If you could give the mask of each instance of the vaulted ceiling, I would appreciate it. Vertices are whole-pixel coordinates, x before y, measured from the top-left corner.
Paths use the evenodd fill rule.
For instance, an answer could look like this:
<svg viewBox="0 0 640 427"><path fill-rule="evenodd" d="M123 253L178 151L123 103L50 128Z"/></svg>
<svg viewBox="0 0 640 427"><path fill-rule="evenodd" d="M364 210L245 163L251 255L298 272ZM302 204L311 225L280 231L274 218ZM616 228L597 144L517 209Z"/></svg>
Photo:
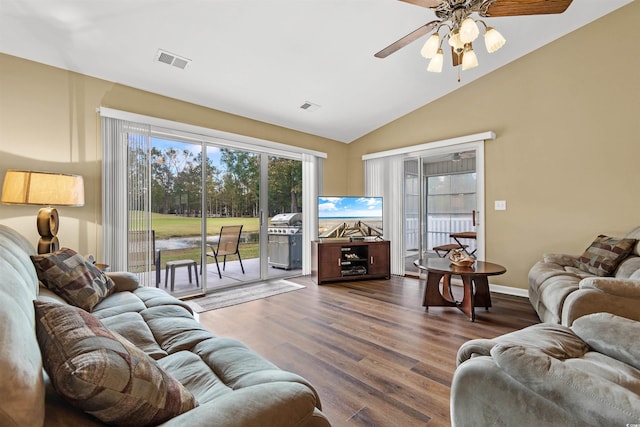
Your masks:
<svg viewBox="0 0 640 427"><path fill-rule="evenodd" d="M480 66L462 73L458 83L458 69L450 66L450 58L445 57L444 73L427 73L428 62L419 53L426 36L384 59L375 58L374 53L435 18L433 10L395 0L32 0L0 0L0 52L103 79L226 112L348 143L626 4L632 0L575 0L564 14L490 18L484 20L505 35L508 44L493 54L476 48ZM160 50L189 61L184 69L157 60ZM300 108L307 103L313 106L307 109Z"/></svg>

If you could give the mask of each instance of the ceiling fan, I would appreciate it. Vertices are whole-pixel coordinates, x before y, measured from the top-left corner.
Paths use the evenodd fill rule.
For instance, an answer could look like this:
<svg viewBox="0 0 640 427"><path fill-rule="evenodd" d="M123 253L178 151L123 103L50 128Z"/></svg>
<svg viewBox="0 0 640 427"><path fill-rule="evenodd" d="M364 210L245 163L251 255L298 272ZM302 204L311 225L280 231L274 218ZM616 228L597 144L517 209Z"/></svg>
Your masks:
<svg viewBox="0 0 640 427"><path fill-rule="evenodd" d="M453 66L462 65L463 70L478 66L477 58L473 50L472 44L479 34L478 21L485 26L485 42L488 52L494 52L505 44L504 38L493 28L488 26L482 20L473 18L474 14L484 17L496 17L545 14L557 14L562 13L571 5L572 0L399 0L412 4L432 9L438 19L427 23L373 55L378 58L385 58L400 49L435 29L432 35L427 41L421 52L423 56L431 59L428 70L439 73L442 69L442 43L447 37L452 50ZM449 32L440 40L439 30L443 27L448 28Z"/></svg>

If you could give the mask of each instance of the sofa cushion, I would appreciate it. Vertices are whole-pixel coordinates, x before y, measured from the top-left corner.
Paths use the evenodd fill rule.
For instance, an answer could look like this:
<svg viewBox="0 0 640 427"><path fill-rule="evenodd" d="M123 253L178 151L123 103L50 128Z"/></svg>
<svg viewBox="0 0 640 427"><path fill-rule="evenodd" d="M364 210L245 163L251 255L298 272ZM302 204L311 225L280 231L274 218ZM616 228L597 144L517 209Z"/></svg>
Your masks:
<svg viewBox="0 0 640 427"><path fill-rule="evenodd" d="M106 328L121 335L135 346L154 359L157 360L167 356L167 352L161 349L154 337L151 331L138 312L128 312L108 317L100 320Z"/></svg>
<svg viewBox="0 0 640 427"><path fill-rule="evenodd" d="M627 279L636 276L640 273L640 257L636 256L629 256L621 262L616 270L615 275L616 278Z"/></svg>
<svg viewBox="0 0 640 427"><path fill-rule="evenodd" d="M574 321L572 328L574 332L592 348L596 351L622 361L640 370L640 343L637 338L640 337L640 322L621 317L608 313L597 313L581 317Z"/></svg>
<svg viewBox="0 0 640 427"><path fill-rule="evenodd" d="M42 362L38 344L33 333L35 326L33 300L37 294L38 283L33 265L28 257L34 250L28 250L27 245L16 232L0 224L0 426L42 426L45 418L44 396L45 390L42 374Z"/></svg>
<svg viewBox="0 0 640 427"><path fill-rule="evenodd" d="M506 344L493 346L491 354L498 367L520 384L562 408L570 408L577 425L623 425L630 420L640 420L640 403L638 371L634 368L613 358L593 351L585 353L582 357L556 357L535 346L526 344Z"/></svg>
<svg viewBox="0 0 640 427"><path fill-rule="evenodd" d="M624 237L627 238L636 239L637 241L632 253L635 255L640 256L640 226L638 226L628 232Z"/></svg>
<svg viewBox="0 0 640 427"><path fill-rule="evenodd" d="M53 253L44 254L31 256L39 279L49 288L61 296L69 303L88 311L92 310L95 305L114 292L115 286L113 281L83 257L70 249L64 248Z"/></svg>
<svg viewBox="0 0 640 427"><path fill-rule="evenodd" d="M613 274L619 263L627 257L634 247L636 240L624 238L620 239L603 235L599 235L576 261L575 267L587 272L600 276L609 276Z"/></svg>
<svg viewBox="0 0 640 427"><path fill-rule="evenodd" d="M193 395L176 380L165 372L155 361L118 334L111 332L93 315L73 306L35 301L36 319L36 333L43 357L45 368L56 390L70 403L108 424L137 426L156 425L193 408L197 405Z"/></svg>

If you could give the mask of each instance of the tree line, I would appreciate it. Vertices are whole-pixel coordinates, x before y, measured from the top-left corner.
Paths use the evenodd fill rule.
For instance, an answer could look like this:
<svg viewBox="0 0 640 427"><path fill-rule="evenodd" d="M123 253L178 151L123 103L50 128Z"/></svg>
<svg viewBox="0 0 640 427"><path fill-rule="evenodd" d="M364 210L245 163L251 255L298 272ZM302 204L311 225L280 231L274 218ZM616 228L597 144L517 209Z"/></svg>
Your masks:
<svg viewBox="0 0 640 427"><path fill-rule="evenodd" d="M202 216L202 196L206 202L205 216L257 217L259 212L260 154L222 148L220 165L216 166L212 160L206 157L203 163L203 154L176 147L166 148L152 147L148 154L140 150L130 150L130 180L146 181L145 176L150 175L151 211L157 213L196 216ZM300 161L270 156L268 162L268 196L269 216L286 212L300 212L302 192L302 165ZM147 188L143 182L138 182L129 188ZM205 169L204 187L202 178L203 165ZM142 197L143 192L138 192Z"/></svg>

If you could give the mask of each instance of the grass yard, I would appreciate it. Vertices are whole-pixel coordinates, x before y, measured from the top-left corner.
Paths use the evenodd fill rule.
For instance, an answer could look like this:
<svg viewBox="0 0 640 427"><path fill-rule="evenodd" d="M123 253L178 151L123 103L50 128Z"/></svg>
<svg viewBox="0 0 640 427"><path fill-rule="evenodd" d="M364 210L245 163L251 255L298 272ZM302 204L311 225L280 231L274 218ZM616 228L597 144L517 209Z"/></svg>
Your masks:
<svg viewBox="0 0 640 427"><path fill-rule="evenodd" d="M164 239L174 237L193 237L201 235L201 218L197 217L185 217L174 215L153 213L152 216L152 227L155 231L157 239ZM243 225L243 233L257 233L259 230L259 218L231 217L217 217L215 218L207 218L207 231L210 236L217 235L223 225Z"/></svg>
<svg viewBox="0 0 640 427"><path fill-rule="evenodd" d="M156 239L160 240L162 239L186 237L198 237L201 233L201 218L195 217L185 217L174 215L153 213L152 216L152 227L155 231ZM221 227L227 225L243 225L243 234L248 233L259 233L259 218L231 217L220 217L218 218L207 218L207 230L209 236L216 236L219 232ZM200 264L201 252L200 248L185 248L180 249L163 250L161 258L161 268L164 269L167 261L183 259L192 259L197 260ZM239 249L243 259L257 258L259 255L259 246L258 242L251 242L247 243L241 243ZM237 256L228 256L227 261L237 260ZM214 262L213 258L208 257L206 262L210 263Z"/></svg>

